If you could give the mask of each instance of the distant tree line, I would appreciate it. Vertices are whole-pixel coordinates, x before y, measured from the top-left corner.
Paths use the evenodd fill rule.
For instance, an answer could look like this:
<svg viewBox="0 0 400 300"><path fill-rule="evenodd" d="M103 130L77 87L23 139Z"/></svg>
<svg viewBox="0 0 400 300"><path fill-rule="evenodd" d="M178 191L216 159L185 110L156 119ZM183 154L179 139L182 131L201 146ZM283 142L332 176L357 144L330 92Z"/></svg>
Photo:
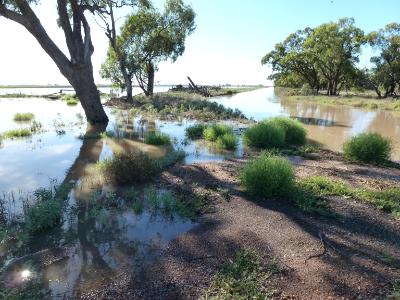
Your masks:
<svg viewBox="0 0 400 300"><path fill-rule="evenodd" d="M289 35L283 42L276 44L274 49L265 55L262 59L262 64L271 65L273 72L269 79L274 80L276 86L299 88L306 88L316 94L323 90L327 95L332 96L338 95L342 89L365 89L374 90L379 98L397 97L400 81L400 24L394 23L388 24L382 29L366 34L356 26L353 18L344 18L336 22L325 23L315 28L305 28ZM371 46L377 54L370 59L372 67L368 69L362 69L357 66L361 52L363 46Z"/></svg>

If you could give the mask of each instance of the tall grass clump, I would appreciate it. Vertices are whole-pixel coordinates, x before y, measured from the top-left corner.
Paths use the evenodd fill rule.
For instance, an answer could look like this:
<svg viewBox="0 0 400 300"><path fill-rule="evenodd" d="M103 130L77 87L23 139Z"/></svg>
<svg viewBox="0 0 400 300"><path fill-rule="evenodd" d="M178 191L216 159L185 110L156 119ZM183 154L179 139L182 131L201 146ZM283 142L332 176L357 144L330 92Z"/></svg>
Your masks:
<svg viewBox="0 0 400 300"><path fill-rule="evenodd" d="M294 184L294 171L290 161L282 157L265 152L263 152L259 157L253 160L246 165L241 172L240 177L241 182L246 189L248 193L254 196L267 197L272 197L287 196L292 191Z"/></svg>
<svg viewBox="0 0 400 300"><path fill-rule="evenodd" d="M106 180L112 181L119 185L128 185L134 183L141 183L149 180L159 171L158 163L146 154L142 152L131 151L129 152L117 153L112 157L104 160L98 163L99 168Z"/></svg>
<svg viewBox="0 0 400 300"><path fill-rule="evenodd" d="M32 135L32 133L30 129L26 128L22 128L20 129L15 129L7 131L2 134L3 138L7 139L10 138L17 138L28 137Z"/></svg>
<svg viewBox="0 0 400 300"><path fill-rule="evenodd" d="M192 140L200 139L203 137L203 133L206 127L208 127L204 124L201 124L200 123L189 126L185 129L185 133L188 138Z"/></svg>
<svg viewBox="0 0 400 300"><path fill-rule="evenodd" d="M168 145L171 143L170 138L168 135L160 133L154 132L150 132L145 136L144 141L146 144L155 145Z"/></svg>
<svg viewBox="0 0 400 300"><path fill-rule="evenodd" d="M217 146L220 148L228 150L235 150L237 147L238 143L238 139L236 135L232 133L227 133L223 135L218 137L216 141Z"/></svg>
<svg viewBox="0 0 400 300"><path fill-rule="evenodd" d="M70 189L68 185L60 185L50 189L42 188L39 189L34 192L34 200L32 204L29 204L24 207L25 223L26 228L29 233L36 233L45 231L54 227L60 223L62 216L62 212L63 200L67 199L68 195Z"/></svg>
<svg viewBox="0 0 400 300"><path fill-rule="evenodd" d="M214 124L210 126L209 126L204 129L203 135L206 140L214 142L217 141L218 137L222 136L226 134L233 134L233 130L232 127L229 126L224 124Z"/></svg>
<svg viewBox="0 0 400 300"><path fill-rule="evenodd" d="M265 149L274 148L278 148L284 146L285 142L285 131L282 127L277 124L271 123L267 124L263 122L253 125L252 127L248 128L244 135L244 141L246 145L259 148Z"/></svg>
<svg viewBox="0 0 400 300"><path fill-rule="evenodd" d="M384 137L377 133L363 133L356 136L345 142L343 146L344 158L350 161L358 161L370 163L381 163L385 161L390 159L392 149L392 145L391 140Z"/></svg>
<svg viewBox="0 0 400 300"><path fill-rule="evenodd" d="M265 121L266 124L275 124L283 129L285 133L285 146L300 146L306 144L306 138L307 132L306 130L299 121L288 118L282 117L277 117Z"/></svg>
<svg viewBox="0 0 400 300"><path fill-rule="evenodd" d="M78 103L78 101L74 99L70 99L66 101L66 104L69 106L76 106Z"/></svg>
<svg viewBox="0 0 400 300"><path fill-rule="evenodd" d="M34 115L33 113L16 113L14 116L14 121L21 122L27 122L33 120L35 116Z"/></svg>

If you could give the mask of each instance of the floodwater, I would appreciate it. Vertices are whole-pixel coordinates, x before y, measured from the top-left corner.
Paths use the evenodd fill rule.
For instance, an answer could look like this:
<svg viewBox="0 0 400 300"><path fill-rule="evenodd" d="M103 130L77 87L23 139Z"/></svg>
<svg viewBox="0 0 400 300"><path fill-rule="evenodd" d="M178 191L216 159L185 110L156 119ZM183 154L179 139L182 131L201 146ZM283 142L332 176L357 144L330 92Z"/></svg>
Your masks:
<svg viewBox="0 0 400 300"><path fill-rule="evenodd" d="M0 142L0 200L11 218L19 215L23 209L23 202L29 200L34 190L51 185L53 181L68 183L73 183L65 206L64 221L61 227L30 242L18 256L31 253L36 253L12 264L2 279L7 286L13 287L30 280L35 280L54 298L74 297L81 290L101 284L102 280L126 270L139 272L145 262L149 262L166 246L169 241L193 228L197 223L178 215L165 214L145 205L141 213L134 212L131 205L119 188L99 184L96 166L97 162L120 151L141 150L154 157L160 157L171 151L170 147L159 147L143 144L143 138L147 132L155 130L171 135L175 150L181 149L188 153L184 163L221 160L232 157L241 157L246 150L241 143L235 152L217 150L212 144L200 141L190 142L185 137L185 128L195 122L186 120L168 121L146 119L128 112L106 108L110 121L106 130L113 134L114 138L90 139L79 139L90 129L84 120L84 113L80 105L69 107L62 101L53 101L37 98L22 99L0 99L0 133L10 129L29 127L31 123L17 123L12 119L16 112L32 112L35 116L35 120L41 123L43 131L24 139L4 140ZM359 132L374 131L392 139L394 143L393 160L400 160L400 116L390 112L376 110L372 111L343 106L333 106L287 101L276 96L272 87L214 99L226 106L240 109L250 118L258 120L281 115L296 118L302 122L308 130L309 138L332 150L340 151L344 141ZM106 197L110 195L121 200L121 207L102 209L94 217L84 204L94 193ZM48 250L61 249L62 255L56 253L51 263L38 264L38 256ZM0 267L12 258L0 245ZM146 191L138 186L138 193L144 197Z"/></svg>
<svg viewBox="0 0 400 300"><path fill-rule="evenodd" d="M224 97L216 98L218 102L228 107L237 108L243 112L247 117L252 118L257 121L276 116L286 116L297 119L304 124L308 131L308 137L328 149L341 152L343 143L348 139L353 136L363 132L377 132L393 141L393 152L392 159L396 161L400 161L400 112L395 112L380 110L369 110L341 105L335 106L304 102L298 102L278 97L274 92L274 88L265 88L251 92L238 94L232 97Z"/></svg>

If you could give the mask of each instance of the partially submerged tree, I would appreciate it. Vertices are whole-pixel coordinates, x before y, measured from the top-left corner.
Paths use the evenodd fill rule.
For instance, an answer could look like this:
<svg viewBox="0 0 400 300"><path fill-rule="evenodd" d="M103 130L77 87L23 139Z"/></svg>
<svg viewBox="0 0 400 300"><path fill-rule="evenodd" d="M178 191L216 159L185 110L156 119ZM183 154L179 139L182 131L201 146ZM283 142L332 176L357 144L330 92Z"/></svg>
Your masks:
<svg viewBox="0 0 400 300"><path fill-rule="evenodd" d="M127 89L127 100L132 101L132 81L134 77L146 96L152 95L154 86L154 76L159 62L170 59L174 61L184 52L186 37L194 31L195 27L194 21L195 15L193 9L189 6L184 4L182 0L167 0L165 6L165 11L161 13L153 7L149 6L140 8L136 13L129 16L121 29L121 32L116 41L117 49L110 45L107 56L107 60L103 63L101 73L104 78L110 79L121 87ZM119 68L118 72L115 70Z"/></svg>
<svg viewBox="0 0 400 300"><path fill-rule="evenodd" d="M99 92L94 82L92 62L91 59L94 49L91 37L91 30L85 14L86 11L95 12L100 12L107 1L99 0L57 0L58 23L64 34L70 58L66 56L54 42L47 33L33 9L33 5L40 3L40 0L0 0L0 15L25 27L35 38L44 50L53 60L62 74L69 82L73 86L85 112L88 121L92 123L103 123L109 121L101 104Z"/></svg>

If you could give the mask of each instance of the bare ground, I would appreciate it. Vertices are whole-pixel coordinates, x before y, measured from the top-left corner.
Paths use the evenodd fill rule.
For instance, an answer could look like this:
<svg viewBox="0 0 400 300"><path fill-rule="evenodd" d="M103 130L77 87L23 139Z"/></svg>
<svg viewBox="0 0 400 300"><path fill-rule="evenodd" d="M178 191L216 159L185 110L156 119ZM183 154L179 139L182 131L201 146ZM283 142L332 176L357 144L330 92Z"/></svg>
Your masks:
<svg viewBox="0 0 400 300"><path fill-rule="evenodd" d="M80 292L81 298L90 299L194 299L203 297L215 274L239 249L255 251L267 261L275 261L285 270L266 282L267 286L276 290L275 299L386 299L393 281L400 276L400 221L368 204L341 197L331 197L327 199L335 217L324 217L305 214L295 207L290 201L271 199L262 202L251 199L243 192L237 179L237 172L247 159L220 162L177 166L163 173L158 184L170 187L179 193L205 194L213 203L215 210L202 216L196 228L171 242L167 248L161 252L156 262L131 272L124 272L112 279L105 279L104 285L98 288ZM400 169L384 168L344 163L339 155L328 151L322 151L317 160L305 160L299 157L290 157L296 166L296 176L324 175L345 181L354 186L382 189L391 186L400 186ZM193 186L193 181L199 185Z"/></svg>

